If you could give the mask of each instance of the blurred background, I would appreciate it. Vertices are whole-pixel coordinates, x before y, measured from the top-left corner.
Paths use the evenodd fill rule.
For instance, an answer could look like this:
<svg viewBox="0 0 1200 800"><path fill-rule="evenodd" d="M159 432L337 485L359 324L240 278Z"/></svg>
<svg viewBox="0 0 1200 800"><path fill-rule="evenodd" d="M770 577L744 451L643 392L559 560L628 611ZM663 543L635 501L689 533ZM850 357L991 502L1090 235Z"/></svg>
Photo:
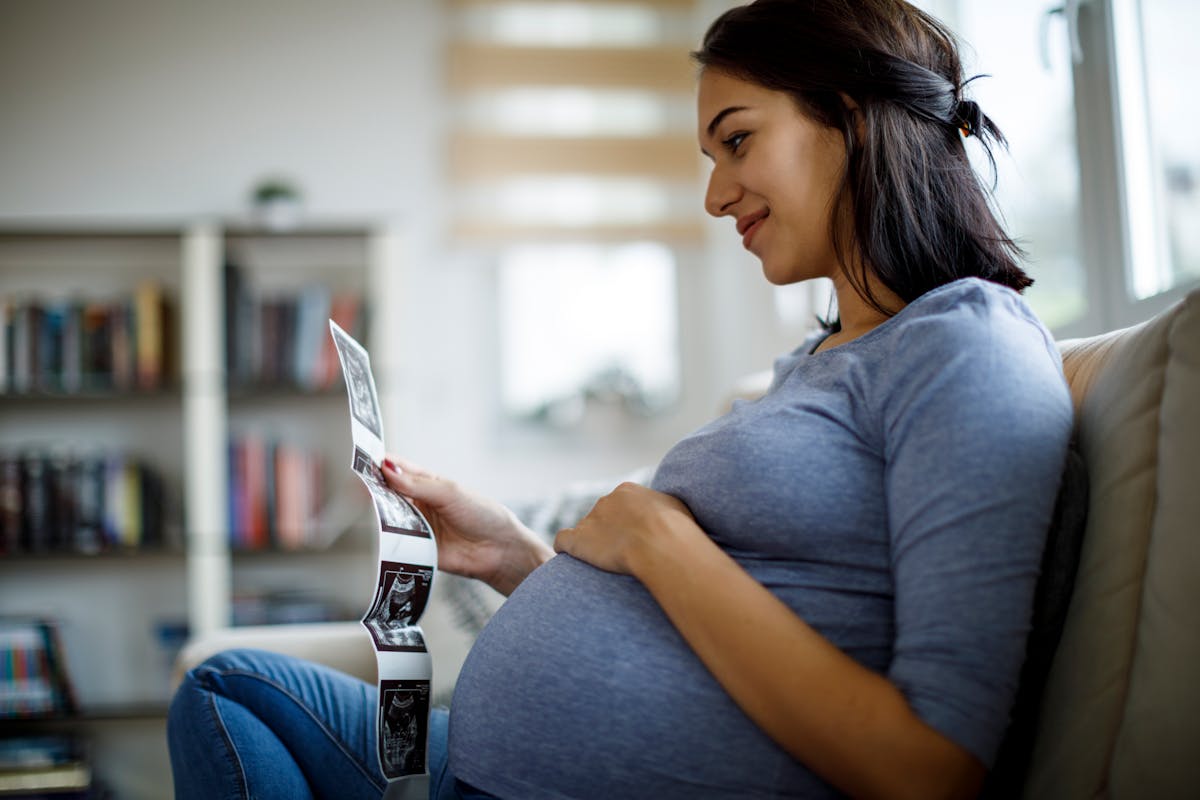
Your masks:
<svg viewBox="0 0 1200 800"><path fill-rule="evenodd" d="M294 187L303 203L296 223L388 224L402 231L404 277L398 296L372 299L372 313L389 317L406 353L403 392L413 394L412 427L392 436L392 445L493 492L524 491L563 475L564 441L586 441L588 424L614 396L654 420L612 414L585 449L590 473L645 462L715 408L735 377L767 365L812 323L809 292L766 288L726 222L708 223L699 205L706 172L694 141L693 70L684 57L723 2L410 2L185 4L108 0L86 4L15 1L4 4L0 217L8 227L45 222L185 225L194 219L245 219L255 186L275 177ZM1096 330L1120 319L1120 307L1200 275L1195 237L1196 161L1182 23L1198 10L1182 0L1133 3L1114 31L1081 31L1069 14L1037 0L1004 3L928 0L926 7L963 35L971 74L988 73L971 90L1011 139L1012 155L1000 155L997 203L1030 254L1037 310L1056 330ZM1124 281L1114 281L1095 265L1113 258L1114 219L1085 230L1092 205L1118 205L1123 188L1139 233L1152 241L1154 257L1129 258ZM1139 91L1119 105L1113 61L1123 43L1142 74L1126 81ZM1090 33L1098 42L1073 63L1071 39ZM1115 158L1125 140L1141 148L1116 175ZM1083 4L1081 23L1096 22L1102 3ZM533 436L523 439L512 420L532 420ZM532 457L520 470L507 468L518 452Z"/></svg>
<svg viewBox="0 0 1200 800"><path fill-rule="evenodd" d="M657 460L674 441L721 410L739 380L795 346L827 310L828 286L769 287L727 220L711 221L701 207L708 170L695 142L693 49L724 0L388 0L211 2L7 0L0 4L0 298L4 336L0 388L0 649L30 662L31 679L0 673L0 733L8 739L72 731L90 748L91 775L122 797L169 797L162 732L170 659L186 635L228 625L359 618L373 583L374 517L350 470L349 414L322 325L332 315L370 348L389 449L516 505L583 481L614 481ZM1200 282L1200 177L1195 78L1183 37L1200 27L1200 6L1190 0L926 0L919 4L961 34L973 96L1008 136L1011 153L997 153L996 206L1029 254L1034 308L1061 338L1095 333L1143 320Z"/></svg>

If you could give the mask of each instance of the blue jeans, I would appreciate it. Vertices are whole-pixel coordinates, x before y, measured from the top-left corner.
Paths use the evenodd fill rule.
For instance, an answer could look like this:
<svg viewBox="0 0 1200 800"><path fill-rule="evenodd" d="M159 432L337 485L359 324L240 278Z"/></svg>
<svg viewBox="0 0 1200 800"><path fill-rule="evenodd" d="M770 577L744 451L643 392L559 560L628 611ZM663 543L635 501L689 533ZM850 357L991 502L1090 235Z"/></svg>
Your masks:
<svg viewBox="0 0 1200 800"><path fill-rule="evenodd" d="M246 800L250 798L381 798L387 785L376 758L376 687L326 667L279 654L245 649L222 652L190 671L174 697L168 716L168 741L177 800ZM428 741L429 797L433 800L472 800L491 797L455 779L447 768L448 713L436 708L431 715Z"/></svg>

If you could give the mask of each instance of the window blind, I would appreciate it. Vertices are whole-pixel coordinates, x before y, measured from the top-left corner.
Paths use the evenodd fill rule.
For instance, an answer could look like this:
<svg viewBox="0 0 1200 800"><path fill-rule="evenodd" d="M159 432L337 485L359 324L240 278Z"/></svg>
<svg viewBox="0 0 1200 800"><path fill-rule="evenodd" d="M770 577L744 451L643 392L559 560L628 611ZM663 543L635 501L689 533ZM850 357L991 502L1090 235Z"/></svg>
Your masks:
<svg viewBox="0 0 1200 800"><path fill-rule="evenodd" d="M695 69L688 56L697 32L693 0L622 2L611 0L455 0L450 5L446 82L452 106L447 152L452 237L461 242L484 243L645 240L694 244L702 239L701 162L694 132Z"/></svg>

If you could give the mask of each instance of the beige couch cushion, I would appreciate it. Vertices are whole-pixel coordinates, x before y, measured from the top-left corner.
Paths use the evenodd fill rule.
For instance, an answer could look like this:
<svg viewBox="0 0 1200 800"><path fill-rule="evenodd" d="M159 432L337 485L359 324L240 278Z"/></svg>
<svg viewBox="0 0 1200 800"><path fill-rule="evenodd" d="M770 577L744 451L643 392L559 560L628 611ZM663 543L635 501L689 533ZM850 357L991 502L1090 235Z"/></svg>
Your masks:
<svg viewBox="0 0 1200 800"><path fill-rule="evenodd" d="M1029 798L1154 798L1195 797L1200 785L1200 376L1200 293L1193 293L1186 300L1142 325L1098 337L1061 343L1064 365L1076 406L1079 446L1089 469L1090 491L1088 525L1063 636L1048 679L1037 741L1025 794Z"/></svg>

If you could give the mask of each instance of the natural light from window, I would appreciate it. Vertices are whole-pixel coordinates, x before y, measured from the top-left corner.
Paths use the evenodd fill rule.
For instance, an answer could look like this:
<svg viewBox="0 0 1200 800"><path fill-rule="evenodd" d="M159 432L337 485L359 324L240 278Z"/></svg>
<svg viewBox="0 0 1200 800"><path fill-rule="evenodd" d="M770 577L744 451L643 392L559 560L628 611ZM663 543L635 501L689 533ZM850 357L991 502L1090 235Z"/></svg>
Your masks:
<svg viewBox="0 0 1200 800"><path fill-rule="evenodd" d="M607 90L578 87L522 87L478 94L461 103L460 120L466 128L512 135L589 136L641 136L658 134L671 130L689 130L694 123L694 101L689 97L684 100L663 97L660 93L632 90Z"/></svg>
<svg viewBox="0 0 1200 800"><path fill-rule="evenodd" d="M638 4L554 3L524 3L516 2L490 8L469 9L461 18L462 32L467 36L507 45L568 47L587 46L640 46L656 44L663 39L662 15L653 8Z"/></svg>
<svg viewBox="0 0 1200 800"><path fill-rule="evenodd" d="M642 223L668 220L676 203L668 186L652 180L633 178L601 178L569 176L533 176L506 179L496 184L466 191L460 199L467 211L486 210L498 220L514 224L536 224L572 227Z"/></svg>
<svg viewBox="0 0 1200 800"><path fill-rule="evenodd" d="M511 248L501 256L499 267L499 306L501 313L503 402L507 411L519 417L547 419L560 424L574 423L581 417L588 401L617 402L634 412L645 413L661 409L676 399L679 387L674 255L667 246L644 243L618 246L590 245L540 245Z"/></svg>
<svg viewBox="0 0 1200 800"><path fill-rule="evenodd" d="M1145 76L1145 91L1149 120L1150 167L1154 177L1155 218L1161 227L1160 240L1165 239L1157 263L1133 260L1133 283L1138 297L1143 298L1200 278L1200 139L1197 132L1200 121L1200 109L1196 102L1195 36L1200 27L1200 4L1194 0L1143 0L1140 4Z"/></svg>
<svg viewBox="0 0 1200 800"><path fill-rule="evenodd" d="M1069 324L1086 312L1085 275L1080 255L1079 164L1075 141L1072 74L1066 28L1060 17L1046 17L1051 6L1044 0L1012 0L1002 3L981 3L974 0L926 0L918 4L948 24L961 37L967 78L981 72L989 75L973 82L967 92L996 123L1009 141L1010 152L996 151L998 174L996 201L1010 232L1029 255L1028 269L1036 282L1027 295L1038 316L1051 328ZM990 168L974 142L967 147L985 180L991 180Z"/></svg>

